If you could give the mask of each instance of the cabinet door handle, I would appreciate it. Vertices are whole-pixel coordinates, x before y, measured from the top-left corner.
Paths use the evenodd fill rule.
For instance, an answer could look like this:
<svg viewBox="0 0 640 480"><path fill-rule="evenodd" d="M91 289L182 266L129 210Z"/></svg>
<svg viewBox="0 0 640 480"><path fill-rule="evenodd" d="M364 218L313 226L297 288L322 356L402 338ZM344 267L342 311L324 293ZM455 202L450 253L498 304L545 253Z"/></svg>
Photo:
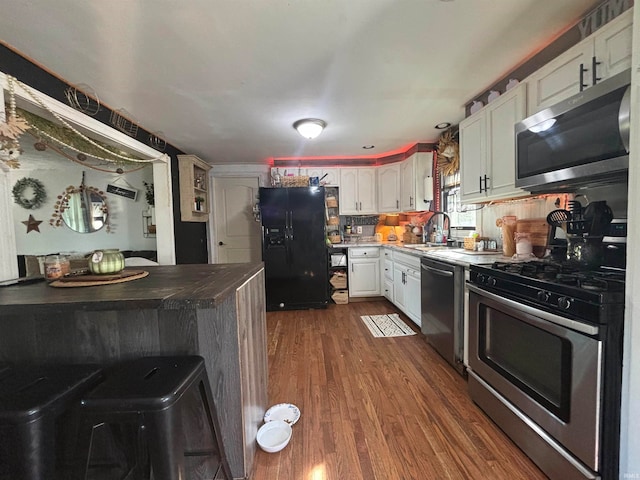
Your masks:
<svg viewBox="0 0 640 480"><path fill-rule="evenodd" d="M355 209L357 212L358 208L358 203L356 200L355 205Z"/></svg>
<svg viewBox="0 0 640 480"><path fill-rule="evenodd" d="M410 198L410 201L409 204L411 208L413 205L413 198L412 196L408 197Z"/></svg>
<svg viewBox="0 0 640 480"><path fill-rule="evenodd" d="M481 194L484 190L486 192L488 189L487 184L487 180L490 178L486 175L479 177L479 190ZM483 188L483 184L484 182L484 186Z"/></svg>
<svg viewBox="0 0 640 480"><path fill-rule="evenodd" d="M396 208L399 208L399 202L400 201L396 200Z"/></svg>
<svg viewBox="0 0 640 480"><path fill-rule="evenodd" d="M592 59L592 85L596 85L598 81L602 80L602 78L597 76L597 66L601 64L601 62L598 62L595 56L593 56Z"/></svg>
<svg viewBox="0 0 640 480"><path fill-rule="evenodd" d="M579 82L579 91L581 92L586 88L590 85L584 83L584 74L589 70L584 67L584 64L580 63Z"/></svg>
<svg viewBox="0 0 640 480"><path fill-rule="evenodd" d="M359 206L359 210L362 210L362 204L360 201Z"/></svg>

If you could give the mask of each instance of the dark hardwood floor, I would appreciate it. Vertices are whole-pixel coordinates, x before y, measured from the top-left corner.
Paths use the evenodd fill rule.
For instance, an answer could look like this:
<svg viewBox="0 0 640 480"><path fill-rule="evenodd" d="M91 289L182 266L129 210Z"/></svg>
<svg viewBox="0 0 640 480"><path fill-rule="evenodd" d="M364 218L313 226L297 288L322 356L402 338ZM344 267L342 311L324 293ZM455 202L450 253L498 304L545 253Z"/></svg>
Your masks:
<svg viewBox="0 0 640 480"><path fill-rule="evenodd" d="M327 310L272 312L267 314L269 372L269 400L271 405L284 402L296 404L301 410L301 418L293 428L293 435L288 447L277 453L258 452L252 480L393 480L452 479L533 480L547 478L485 415L470 399L466 390L466 381L427 344L421 334L406 337L374 338L360 319L361 315L401 312L386 301L331 305ZM408 318L401 314L406 323L414 325Z"/></svg>

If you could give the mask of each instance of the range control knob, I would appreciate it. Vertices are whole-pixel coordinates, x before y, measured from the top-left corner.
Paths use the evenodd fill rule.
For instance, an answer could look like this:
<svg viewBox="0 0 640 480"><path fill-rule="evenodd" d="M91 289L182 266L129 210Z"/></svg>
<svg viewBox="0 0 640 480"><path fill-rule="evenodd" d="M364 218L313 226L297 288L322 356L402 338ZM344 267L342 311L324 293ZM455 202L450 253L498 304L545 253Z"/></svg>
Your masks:
<svg viewBox="0 0 640 480"><path fill-rule="evenodd" d="M486 283L486 276L483 274L478 274L476 278L477 282L480 284L482 284Z"/></svg>
<svg viewBox="0 0 640 480"><path fill-rule="evenodd" d="M487 284L491 286L496 286L497 282L496 278L492 277L489 277L487 280Z"/></svg>
<svg viewBox="0 0 640 480"><path fill-rule="evenodd" d="M541 291L538 291L537 296L538 300L545 303L549 302L551 295L549 292L543 290L539 290Z"/></svg>
<svg viewBox="0 0 640 480"><path fill-rule="evenodd" d="M567 310L571 307L573 299L569 297L560 297L557 302L559 307L565 310Z"/></svg>

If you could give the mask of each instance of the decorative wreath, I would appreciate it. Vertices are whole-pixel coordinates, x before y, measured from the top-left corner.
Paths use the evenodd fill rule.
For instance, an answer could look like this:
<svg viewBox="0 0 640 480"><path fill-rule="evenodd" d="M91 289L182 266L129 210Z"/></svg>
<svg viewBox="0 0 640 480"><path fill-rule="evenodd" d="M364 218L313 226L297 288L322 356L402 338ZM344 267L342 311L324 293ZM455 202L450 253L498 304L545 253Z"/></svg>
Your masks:
<svg viewBox="0 0 640 480"><path fill-rule="evenodd" d="M42 204L46 198L46 192L43 184L39 180L28 177L24 177L16 182L12 189L12 193L15 203L16 203L23 208L30 210L38 209ZM26 188L30 188L33 192L33 196L31 199L24 196Z"/></svg>
<svg viewBox="0 0 640 480"><path fill-rule="evenodd" d="M460 164L459 154L458 133L457 128L451 127L441 135L437 148L438 153L437 158L437 171L443 175L452 175L458 172Z"/></svg>

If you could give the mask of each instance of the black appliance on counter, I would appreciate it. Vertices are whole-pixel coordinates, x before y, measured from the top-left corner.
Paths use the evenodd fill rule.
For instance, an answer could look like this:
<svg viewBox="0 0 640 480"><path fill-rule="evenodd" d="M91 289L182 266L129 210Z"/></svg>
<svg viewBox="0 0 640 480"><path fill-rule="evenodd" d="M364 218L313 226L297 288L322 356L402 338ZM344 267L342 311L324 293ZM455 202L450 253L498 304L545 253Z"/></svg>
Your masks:
<svg viewBox="0 0 640 480"><path fill-rule="evenodd" d="M266 303L268 311L316 308L326 308L328 301L328 267L325 226L325 196L324 187L294 187L290 188L259 188L259 203L262 226L262 258L265 265L266 289Z"/></svg>
<svg viewBox="0 0 640 480"><path fill-rule="evenodd" d="M618 182L626 180L629 160L630 102L630 70L616 75L551 107L537 113L516 124L516 186L532 192L570 191L575 188L586 185L601 185L605 182Z"/></svg>
<svg viewBox="0 0 640 480"><path fill-rule="evenodd" d="M624 259L617 258L614 265L585 270L571 263L539 260L512 263L504 262L470 266L469 293L469 391L472 398L551 479L582 478L618 479L620 411L625 285L625 270L615 265L624 265ZM611 250L613 254L622 255L622 250Z"/></svg>

